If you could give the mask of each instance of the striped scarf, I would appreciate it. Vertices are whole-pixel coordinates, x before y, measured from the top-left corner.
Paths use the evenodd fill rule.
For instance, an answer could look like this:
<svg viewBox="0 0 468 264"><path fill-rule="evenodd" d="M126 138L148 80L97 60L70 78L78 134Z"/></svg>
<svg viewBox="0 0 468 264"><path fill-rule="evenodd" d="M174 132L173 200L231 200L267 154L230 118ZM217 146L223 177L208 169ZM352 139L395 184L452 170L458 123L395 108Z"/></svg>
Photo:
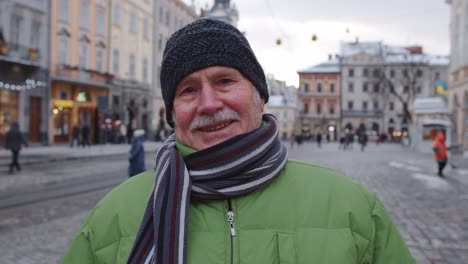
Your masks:
<svg viewBox="0 0 468 264"><path fill-rule="evenodd" d="M276 118L271 115L262 115L266 124L251 132L236 136L212 147L191 154L183 158L175 146L175 136L171 135L165 142L156 155L156 180L139 230L130 255L128 259L128 263L186 264L188 213L190 198L206 200L222 200L249 194L265 186L277 176L287 161L287 151L278 138L278 127Z"/></svg>

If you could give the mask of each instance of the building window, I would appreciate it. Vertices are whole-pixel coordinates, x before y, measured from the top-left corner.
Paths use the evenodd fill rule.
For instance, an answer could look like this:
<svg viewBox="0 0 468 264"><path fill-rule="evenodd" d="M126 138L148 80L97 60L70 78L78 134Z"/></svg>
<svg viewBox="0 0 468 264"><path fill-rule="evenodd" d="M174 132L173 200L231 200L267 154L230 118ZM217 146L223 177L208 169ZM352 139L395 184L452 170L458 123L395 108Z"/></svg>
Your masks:
<svg viewBox="0 0 468 264"><path fill-rule="evenodd" d="M330 106L329 111L329 113L333 115L335 112L334 106Z"/></svg>
<svg viewBox="0 0 468 264"><path fill-rule="evenodd" d="M304 113L308 113L309 111L309 107L308 103L305 103L304 106Z"/></svg>
<svg viewBox="0 0 468 264"><path fill-rule="evenodd" d="M319 103L317 103L316 108L317 112L316 110L317 114L321 114L321 104Z"/></svg>
<svg viewBox="0 0 468 264"><path fill-rule="evenodd" d="M112 105L115 106L119 106L120 102L120 99L118 95L113 95L112 98Z"/></svg>
<svg viewBox="0 0 468 264"><path fill-rule="evenodd" d="M129 77L132 79L136 78L135 77L135 56L134 54L130 54L129 61Z"/></svg>
<svg viewBox="0 0 468 264"><path fill-rule="evenodd" d="M363 71L363 75L364 77L368 77L368 68L364 68Z"/></svg>
<svg viewBox="0 0 468 264"><path fill-rule="evenodd" d="M19 44L20 40L20 35L23 29L23 19L20 15L16 14L12 14L11 19L10 39L10 42L13 44ZM20 47L10 47L13 49L17 49Z"/></svg>
<svg viewBox="0 0 468 264"><path fill-rule="evenodd" d="M118 75L119 71L119 51L118 49L114 49L113 52L113 73L116 75Z"/></svg>
<svg viewBox="0 0 468 264"><path fill-rule="evenodd" d="M143 33L145 37L148 37L148 19L145 17L143 20Z"/></svg>
<svg viewBox="0 0 468 264"><path fill-rule="evenodd" d="M418 94L420 94L422 91L421 85L420 87L419 85L416 89Z"/></svg>
<svg viewBox="0 0 468 264"><path fill-rule="evenodd" d="M348 101L348 108L349 110L353 110L353 101Z"/></svg>
<svg viewBox="0 0 468 264"><path fill-rule="evenodd" d="M379 93L380 89L379 83L375 83L377 84L374 84L374 93Z"/></svg>
<svg viewBox="0 0 468 264"><path fill-rule="evenodd" d="M308 83L304 83L304 90L305 92L309 92L309 84Z"/></svg>
<svg viewBox="0 0 468 264"><path fill-rule="evenodd" d="M66 90L60 90L59 94L59 98L62 100L67 100L68 98L68 94Z"/></svg>
<svg viewBox="0 0 468 264"><path fill-rule="evenodd" d="M169 26L170 24L170 13L168 9L166 12L166 25Z"/></svg>
<svg viewBox="0 0 468 264"><path fill-rule="evenodd" d="M377 77L376 78L380 77L380 70L378 69L374 69L373 72L373 77Z"/></svg>
<svg viewBox="0 0 468 264"><path fill-rule="evenodd" d="M354 86L352 82L351 82L349 83L348 84L348 92L353 93L354 91Z"/></svg>
<svg viewBox="0 0 468 264"><path fill-rule="evenodd" d="M60 0L59 5L59 19L64 22L68 22L69 6L69 0Z"/></svg>
<svg viewBox="0 0 468 264"><path fill-rule="evenodd" d="M137 18L135 14L133 12L130 16L130 32L135 33L137 32Z"/></svg>
<svg viewBox="0 0 468 264"><path fill-rule="evenodd" d="M322 92L322 83L317 83L317 92L320 93Z"/></svg>
<svg viewBox="0 0 468 264"><path fill-rule="evenodd" d="M362 109L365 111L367 111L368 107L368 105L367 101L363 101L362 104Z"/></svg>
<svg viewBox="0 0 468 264"><path fill-rule="evenodd" d="M395 70L391 69L390 72L390 77L393 78L395 77Z"/></svg>
<svg viewBox="0 0 468 264"><path fill-rule="evenodd" d="M88 44L86 43L80 43L79 54L79 64L80 68L87 68L87 60L89 56L88 53Z"/></svg>
<svg viewBox="0 0 468 264"><path fill-rule="evenodd" d="M284 112L283 116L286 120L288 116L288 113L286 112Z"/></svg>
<svg viewBox="0 0 468 264"><path fill-rule="evenodd" d="M409 93L409 86L404 86L403 93Z"/></svg>
<svg viewBox="0 0 468 264"><path fill-rule="evenodd" d="M102 47L97 47L96 50L96 68L98 72L104 72L104 52Z"/></svg>
<svg viewBox="0 0 468 264"><path fill-rule="evenodd" d="M374 110L378 110L379 108L379 104L376 100L375 102L374 100L373 105Z"/></svg>
<svg viewBox="0 0 468 264"><path fill-rule="evenodd" d="M422 77L423 75L423 71L421 69L417 69L416 74L417 77Z"/></svg>
<svg viewBox="0 0 468 264"><path fill-rule="evenodd" d="M63 36L60 36L58 40L58 52L57 56L58 64L68 64L68 38Z"/></svg>
<svg viewBox="0 0 468 264"><path fill-rule="evenodd" d="M333 93L335 92L335 85L336 84L332 83L330 85L330 92Z"/></svg>
<svg viewBox="0 0 468 264"><path fill-rule="evenodd" d="M363 86L363 92L368 92L368 83L364 83Z"/></svg>
<svg viewBox="0 0 468 264"><path fill-rule="evenodd" d="M120 5L119 3L115 3L114 5L113 12L113 18L112 16L113 24L115 25L119 25L120 23Z"/></svg>
<svg viewBox="0 0 468 264"><path fill-rule="evenodd" d="M394 102L389 102L389 110L392 111L394 110Z"/></svg>
<svg viewBox="0 0 468 264"><path fill-rule="evenodd" d="M158 47L159 51L162 51L163 43L163 38L162 34L159 34L158 43Z"/></svg>
<svg viewBox="0 0 468 264"><path fill-rule="evenodd" d="M31 28L30 47L33 48L39 48L40 37L41 25L40 21L38 21L35 19L33 19L32 22Z"/></svg>
<svg viewBox="0 0 468 264"><path fill-rule="evenodd" d="M142 68L142 75L143 73L142 77L144 81L147 81L148 66L148 62L146 58L143 59Z"/></svg>
<svg viewBox="0 0 468 264"><path fill-rule="evenodd" d="M439 80L440 76L440 73L439 72L435 72L434 75L434 80Z"/></svg>
<svg viewBox="0 0 468 264"><path fill-rule="evenodd" d="M104 35L105 33L105 10L104 8L99 6L100 7L97 7L96 13L97 29L97 33L101 35Z"/></svg>
<svg viewBox="0 0 468 264"><path fill-rule="evenodd" d="M86 29L90 28L89 27L89 1L87 0L81 0L80 11L80 24L81 28Z"/></svg>
<svg viewBox="0 0 468 264"><path fill-rule="evenodd" d="M348 69L348 75L349 77L353 77L354 75L354 69Z"/></svg>

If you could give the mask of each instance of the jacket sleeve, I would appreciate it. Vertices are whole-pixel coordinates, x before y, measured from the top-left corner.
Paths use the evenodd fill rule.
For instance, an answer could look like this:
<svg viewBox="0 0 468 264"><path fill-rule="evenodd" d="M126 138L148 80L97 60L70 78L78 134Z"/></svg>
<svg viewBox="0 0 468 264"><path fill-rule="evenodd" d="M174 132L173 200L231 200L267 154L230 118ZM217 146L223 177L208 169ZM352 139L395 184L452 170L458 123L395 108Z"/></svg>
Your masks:
<svg viewBox="0 0 468 264"><path fill-rule="evenodd" d="M398 231L397 227L393 223L388 213L378 198L375 198L375 203L372 210L373 231L373 240L371 244L373 247L373 264L411 264L416 263L409 250Z"/></svg>

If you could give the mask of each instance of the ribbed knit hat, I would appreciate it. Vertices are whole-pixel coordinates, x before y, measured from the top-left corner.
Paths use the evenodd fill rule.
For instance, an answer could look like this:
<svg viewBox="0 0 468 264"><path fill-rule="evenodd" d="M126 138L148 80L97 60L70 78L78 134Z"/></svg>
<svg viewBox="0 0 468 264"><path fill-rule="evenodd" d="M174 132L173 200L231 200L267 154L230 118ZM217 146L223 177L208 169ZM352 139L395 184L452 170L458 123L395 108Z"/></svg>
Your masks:
<svg viewBox="0 0 468 264"><path fill-rule="evenodd" d="M236 69L249 79L259 92L260 95L267 103L269 95L264 72L244 35L240 31L230 24L220 21L212 19L200 19L182 28L174 33L168 40L163 54L163 58L160 76L162 94L166 108L166 118L168 123L173 127L174 123L172 118L173 102L176 88L178 84L183 78L192 73L201 69L212 66L224 66L231 67Z"/></svg>

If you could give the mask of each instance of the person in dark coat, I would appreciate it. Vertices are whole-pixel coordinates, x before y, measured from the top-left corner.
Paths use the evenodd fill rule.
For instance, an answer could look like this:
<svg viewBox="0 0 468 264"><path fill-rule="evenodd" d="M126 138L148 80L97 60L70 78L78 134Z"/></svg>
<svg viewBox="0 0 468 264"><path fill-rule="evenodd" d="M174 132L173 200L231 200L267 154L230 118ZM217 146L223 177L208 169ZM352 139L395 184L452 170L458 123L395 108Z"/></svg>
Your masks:
<svg viewBox="0 0 468 264"><path fill-rule="evenodd" d="M84 124L81 130L81 137L82 135L81 141L82 139L81 144L83 147L88 146L90 146L90 141L89 137L90 133L90 129L88 124Z"/></svg>
<svg viewBox="0 0 468 264"><path fill-rule="evenodd" d="M364 132L362 132L359 137L359 143L361 146L361 151L365 151L364 150L367 144L368 140L368 135Z"/></svg>
<svg viewBox="0 0 468 264"><path fill-rule="evenodd" d="M21 133L19 129L19 126L17 122L13 122L12 126L8 132L7 131L6 138L5 147L11 151L12 155L12 161L9 166L9 174L13 173L13 170L16 166L16 170L19 171L21 170L21 167L18 161L19 155L20 150L22 145L28 146L27 142L26 141Z"/></svg>
<svg viewBox="0 0 468 264"><path fill-rule="evenodd" d="M316 141L319 148L321 147L322 136L321 132L318 132L316 135Z"/></svg>
<svg viewBox="0 0 468 264"><path fill-rule="evenodd" d="M144 148L143 144L145 132L143 129L138 129L133 132L133 137L132 146L130 151L129 164L128 173L129 177L131 177L145 171L145 161Z"/></svg>
<svg viewBox="0 0 468 264"><path fill-rule="evenodd" d="M70 144L70 147L74 147L74 145L78 146L79 142L80 132L80 125L78 124L73 127L72 132Z"/></svg>

